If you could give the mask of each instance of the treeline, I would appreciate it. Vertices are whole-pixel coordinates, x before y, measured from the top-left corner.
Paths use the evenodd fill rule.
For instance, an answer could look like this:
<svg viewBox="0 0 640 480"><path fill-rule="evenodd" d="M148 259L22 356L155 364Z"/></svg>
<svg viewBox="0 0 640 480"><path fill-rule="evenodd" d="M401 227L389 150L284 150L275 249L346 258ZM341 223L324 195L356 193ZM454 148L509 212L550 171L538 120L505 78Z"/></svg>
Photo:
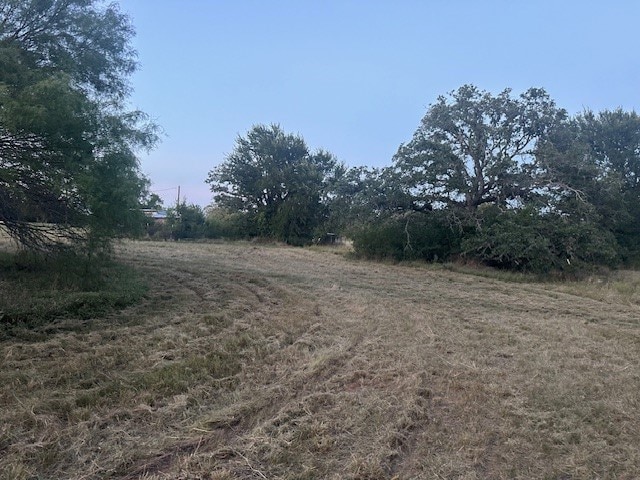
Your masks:
<svg viewBox="0 0 640 480"><path fill-rule="evenodd" d="M636 264L640 258L640 119L636 113L618 110L595 113L588 111L573 117L557 106L543 89L531 88L517 97L508 89L495 96L468 84L432 103L410 141L401 145L388 168L348 168L327 151L311 151L299 135L287 134L278 125L258 125L237 139L234 149L219 166L210 171L207 181L214 195L214 206L199 218L203 237L268 237L298 246L320 240L329 232L351 238L357 253L367 257L440 261L462 259L510 270L541 272Z"/></svg>
<svg viewBox="0 0 640 480"><path fill-rule="evenodd" d="M300 246L322 240L328 233L353 239L357 254L369 257L437 261L461 259L506 269L540 272L638 264L640 260L640 119L636 113L618 110L569 115L542 89L532 88L516 97L509 89L495 95L467 85L437 99L429 108L410 141L401 145L387 168L348 168L327 151L310 149L300 135L286 133L278 125L258 125L236 140L235 148L206 178L213 194L213 206L205 211L193 205L178 205L164 225L147 225L152 236L179 238L269 238ZM137 152L156 143L156 127L142 112L128 110L129 78L138 65L131 41L134 31L129 19L114 5L92 0L55 0L36 2L0 0L0 228L26 250L48 253L71 249L90 254L107 250L113 237L132 235L145 224L141 206L154 200L147 190L149 182L140 172Z"/></svg>

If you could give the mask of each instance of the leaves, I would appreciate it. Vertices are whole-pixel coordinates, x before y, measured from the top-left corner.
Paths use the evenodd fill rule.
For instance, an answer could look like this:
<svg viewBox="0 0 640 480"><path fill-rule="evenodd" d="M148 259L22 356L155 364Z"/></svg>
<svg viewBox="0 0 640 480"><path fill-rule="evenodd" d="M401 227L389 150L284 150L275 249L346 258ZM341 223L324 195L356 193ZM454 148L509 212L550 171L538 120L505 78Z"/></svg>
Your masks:
<svg viewBox="0 0 640 480"><path fill-rule="evenodd" d="M613 266L619 261L616 242L611 233L599 228L596 224L555 214L541 214L533 208L503 211L488 209L483 213L482 227L463 241L462 248L466 257L477 259L491 266L512 270L545 273L555 270L562 271L574 271L596 265L604 265Z"/></svg>
<svg viewBox="0 0 640 480"><path fill-rule="evenodd" d="M312 238L315 229L325 216L325 203L330 187L342 168L331 154L324 151L310 152L302 137L286 133L277 125L256 125L243 137L238 137L235 148L223 163L210 172L207 181L210 185L217 206L241 212L252 218L260 234L296 244L308 243Z"/></svg>
<svg viewBox="0 0 640 480"><path fill-rule="evenodd" d="M130 44L134 31L126 16L120 13L114 3L100 9L99 2L91 0L59 0L37 1L3 0L0 4L0 47L18 48L30 68L52 73L62 71L70 75L83 90L95 95L105 95L113 99L123 100L128 92L128 76L135 71L136 63L135 53Z"/></svg>
<svg viewBox="0 0 640 480"><path fill-rule="evenodd" d="M537 140L544 137L551 128L565 116L564 111L556 108L554 103L543 89L529 89L518 98L512 98L509 88L495 97L468 84L446 97L440 96L436 103L430 107L410 142L401 146L394 159L396 169L407 186L426 202L437 208L445 205L463 207L473 211L481 204L490 202L505 205L526 195L532 189L527 167L533 162L532 153Z"/></svg>
<svg viewBox="0 0 640 480"><path fill-rule="evenodd" d="M71 244L89 246L106 245L110 237L129 231L138 224L137 205L147 183L139 171L135 150L152 146L157 139L155 128L142 112L127 112L122 105L128 93L128 76L135 69L135 53L129 44L134 31L127 18L113 5L103 6L101 2L89 0L63 0L31 1L1 0L0 5L0 178L0 222L24 247L45 250Z"/></svg>
<svg viewBox="0 0 640 480"><path fill-rule="evenodd" d="M496 96L467 84L431 105L411 141L400 146L394 158L394 165L367 181L379 184L384 177L393 185L385 191L385 198L393 198L390 192L403 192L406 197L401 208L388 208L371 224L356 231L356 249L368 255L392 254L397 258L406 258L408 247L422 242L432 248L456 245L446 240L449 235L459 240L464 257L502 268L542 272L582 268L593 264L610 266L640 258L640 118L635 112L605 111L597 115L590 112L571 118L553 102L543 89L531 88L515 98L509 88ZM428 213L424 218L439 219L428 211L456 220L449 223L431 223L430 230L411 230L410 211ZM422 247L409 253L428 259L430 249ZM439 257L455 255L455 248L441 248ZM370 201L377 197L369 193Z"/></svg>

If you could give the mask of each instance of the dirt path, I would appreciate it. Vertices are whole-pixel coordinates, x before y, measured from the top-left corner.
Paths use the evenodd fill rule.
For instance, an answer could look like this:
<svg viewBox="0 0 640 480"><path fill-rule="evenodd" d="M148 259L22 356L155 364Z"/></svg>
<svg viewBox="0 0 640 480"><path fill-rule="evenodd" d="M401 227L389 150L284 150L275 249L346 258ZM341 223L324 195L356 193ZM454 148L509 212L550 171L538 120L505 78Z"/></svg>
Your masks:
<svg viewBox="0 0 640 480"><path fill-rule="evenodd" d="M118 254L144 271L153 286L148 301L108 321L97 322L85 331L60 332L45 342L2 344L4 382L13 382L13 396L0 397L3 408L14 408L11 432L0 437L0 451L10 456L16 479L38 471L62 478L283 478L351 478L356 479L411 478L640 478L640 307L593 300L550 285L514 284L436 269L355 262L333 253L268 246L158 243L126 243Z"/></svg>

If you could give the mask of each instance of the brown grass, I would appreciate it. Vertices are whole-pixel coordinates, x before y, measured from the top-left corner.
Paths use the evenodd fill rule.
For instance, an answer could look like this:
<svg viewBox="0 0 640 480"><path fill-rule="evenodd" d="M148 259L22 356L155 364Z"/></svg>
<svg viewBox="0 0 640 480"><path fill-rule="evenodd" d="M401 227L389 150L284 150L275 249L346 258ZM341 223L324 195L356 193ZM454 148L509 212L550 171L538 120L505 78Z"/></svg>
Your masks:
<svg viewBox="0 0 640 480"><path fill-rule="evenodd" d="M244 244L126 243L119 248L120 258L145 272L152 289L145 302L111 317L60 330L37 342L13 339L0 343L0 478L149 479L423 479L547 478L551 479L640 478L640 276L632 271L574 284L513 283L431 267L410 267L352 261L331 251Z"/></svg>

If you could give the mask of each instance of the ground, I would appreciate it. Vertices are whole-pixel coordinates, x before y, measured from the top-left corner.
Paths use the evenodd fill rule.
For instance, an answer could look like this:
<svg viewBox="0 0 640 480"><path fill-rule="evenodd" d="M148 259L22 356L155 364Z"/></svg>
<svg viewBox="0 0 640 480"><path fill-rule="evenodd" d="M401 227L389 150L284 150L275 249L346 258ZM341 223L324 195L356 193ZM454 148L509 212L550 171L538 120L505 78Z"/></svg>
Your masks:
<svg viewBox="0 0 640 480"><path fill-rule="evenodd" d="M547 479L640 478L640 278L634 272L618 272L612 279L592 278L576 283L517 282L446 267L374 263L354 260L338 249L315 250L243 243L222 244L127 242L118 247L118 258L141 271L151 287L143 302L102 319L58 322L43 335L6 338L0 344L0 478L149 479L439 479Z"/></svg>

